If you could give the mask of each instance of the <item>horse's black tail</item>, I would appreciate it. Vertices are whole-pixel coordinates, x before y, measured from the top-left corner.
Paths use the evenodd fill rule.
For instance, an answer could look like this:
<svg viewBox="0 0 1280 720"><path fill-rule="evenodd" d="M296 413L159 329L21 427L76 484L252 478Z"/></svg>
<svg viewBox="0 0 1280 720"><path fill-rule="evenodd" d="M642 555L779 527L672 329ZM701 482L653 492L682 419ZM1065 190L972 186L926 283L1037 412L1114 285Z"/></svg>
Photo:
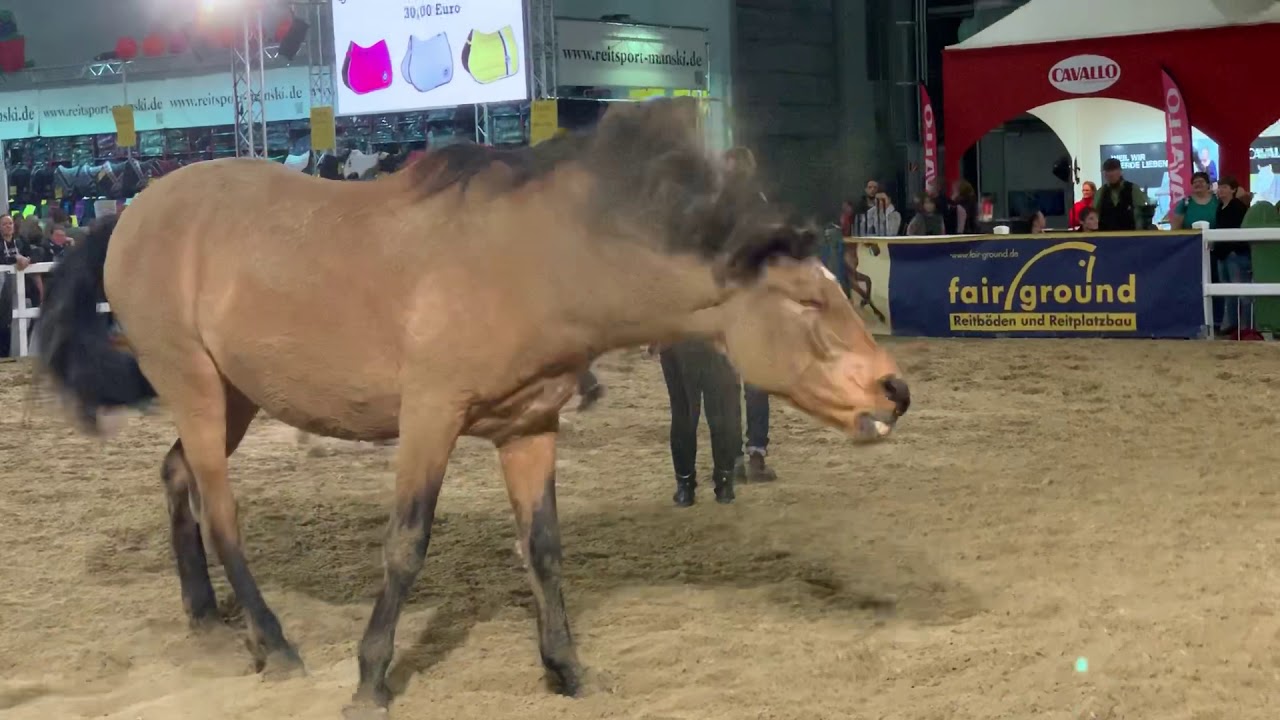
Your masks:
<svg viewBox="0 0 1280 720"><path fill-rule="evenodd" d="M142 405L156 396L155 390L142 373L134 357L112 345L107 319L97 312L97 304L103 296L103 274L110 237L117 223L117 216L107 216L94 222L84 242L69 250L47 279L48 292L42 303L36 334L39 359L44 371L74 405L83 428L94 435L99 431L97 410Z"/></svg>

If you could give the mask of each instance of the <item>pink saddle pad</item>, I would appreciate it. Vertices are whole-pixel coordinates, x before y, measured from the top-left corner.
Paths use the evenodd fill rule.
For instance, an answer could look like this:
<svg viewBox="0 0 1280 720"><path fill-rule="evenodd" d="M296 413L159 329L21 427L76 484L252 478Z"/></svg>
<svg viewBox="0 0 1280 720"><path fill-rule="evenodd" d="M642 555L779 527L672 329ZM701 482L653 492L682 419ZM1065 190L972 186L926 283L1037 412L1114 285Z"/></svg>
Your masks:
<svg viewBox="0 0 1280 720"><path fill-rule="evenodd" d="M349 43L346 53L342 70L342 78L347 87L357 94L366 94L387 88L392 83L392 65L389 49L385 39L367 48L362 47L353 42Z"/></svg>

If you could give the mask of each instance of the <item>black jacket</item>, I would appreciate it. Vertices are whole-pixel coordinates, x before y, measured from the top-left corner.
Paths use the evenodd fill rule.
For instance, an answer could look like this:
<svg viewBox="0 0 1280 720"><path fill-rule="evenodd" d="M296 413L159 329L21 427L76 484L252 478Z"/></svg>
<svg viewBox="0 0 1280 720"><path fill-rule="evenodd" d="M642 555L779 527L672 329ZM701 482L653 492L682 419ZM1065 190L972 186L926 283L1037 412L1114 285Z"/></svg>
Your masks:
<svg viewBox="0 0 1280 720"><path fill-rule="evenodd" d="M1238 198L1234 198L1225 205L1219 204L1215 226L1218 229L1237 229L1241 227L1249 206ZM1211 245L1211 256L1218 260L1224 259L1233 252L1242 255L1250 253L1250 247L1248 243L1240 242L1222 242Z"/></svg>

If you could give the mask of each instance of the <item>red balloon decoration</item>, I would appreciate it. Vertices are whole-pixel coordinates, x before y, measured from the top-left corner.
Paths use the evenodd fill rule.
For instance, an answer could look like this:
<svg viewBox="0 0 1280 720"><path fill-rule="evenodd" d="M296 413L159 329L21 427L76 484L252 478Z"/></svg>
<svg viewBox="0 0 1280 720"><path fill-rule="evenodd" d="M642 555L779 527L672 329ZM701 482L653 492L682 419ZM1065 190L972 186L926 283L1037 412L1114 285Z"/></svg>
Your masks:
<svg viewBox="0 0 1280 720"><path fill-rule="evenodd" d="M142 52L145 57L159 57L166 53L168 44L164 36L154 33L144 38L142 45Z"/></svg>
<svg viewBox="0 0 1280 720"><path fill-rule="evenodd" d="M136 40L130 37L120 37L116 43L115 52L119 59L124 60L131 60L137 57L138 53L138 44Z"/></svg>
<svg viewBox="0 0 1280 720"><path fill-rule="evenodd" d="M277 26L274 35L275 42L281 44L291 29L293 24L293 17L284 18Z"/></svg>
<svg viewBox="0 0 1280 720"><path fill-rule="evenodd" d="M235 33L233 29L229 27L222 27L217 30L215 34L215 43L217 47L224 49L230 49L233 45L235 41Z"/></svg>
<svg viewBox="0 0 1280 720"><path fill-rule="evenodd" d="M186 34L182 32L175 32L170 35L168 42L168 49L171 54L183 54L189 47L189 42Z"/></svg>

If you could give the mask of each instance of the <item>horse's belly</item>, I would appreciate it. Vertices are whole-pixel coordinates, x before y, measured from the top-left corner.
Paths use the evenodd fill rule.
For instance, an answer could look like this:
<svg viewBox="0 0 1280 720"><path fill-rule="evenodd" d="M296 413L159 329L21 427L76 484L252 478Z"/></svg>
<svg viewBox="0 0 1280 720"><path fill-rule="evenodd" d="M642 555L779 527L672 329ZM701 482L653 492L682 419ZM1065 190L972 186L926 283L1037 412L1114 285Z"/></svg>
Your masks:
<svg viewBox="0 0 1280 720"><path fill-rule="evenodd" d="M390 439L398 436L400 394L395 382L370 367L337 370L300 362L287 369L255 367L253 362L237 362L231 357L229 362L220 363L224 376L267 414L294 427L316 435L352 440L369 440Z"/></svg>

